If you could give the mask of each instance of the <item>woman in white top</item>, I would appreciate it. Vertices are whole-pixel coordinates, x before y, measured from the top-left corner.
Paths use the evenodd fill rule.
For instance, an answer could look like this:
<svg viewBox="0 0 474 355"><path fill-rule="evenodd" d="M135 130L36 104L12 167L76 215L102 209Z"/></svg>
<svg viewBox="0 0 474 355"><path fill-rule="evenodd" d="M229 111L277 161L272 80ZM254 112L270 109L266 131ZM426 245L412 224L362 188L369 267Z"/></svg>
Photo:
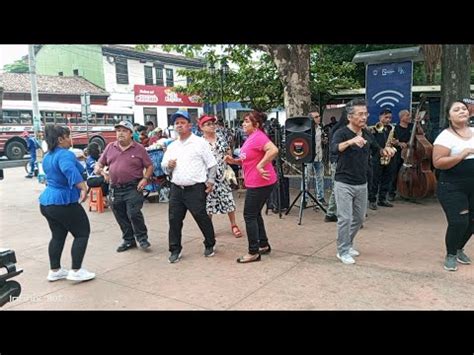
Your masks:
<svg viewBox="0 0 474 355"><path fill-rule="evenodd" d="M448 110L448 119L449 127L442 131L434 142L433 155L433 166L440 170L438 185L438 198L447 217L448 225L445 239L447 251L447 255L445 259L444 268L449 271L456 271L458 262L462 264L471 264L470 258L462 251L465 245L472 235L474 226L474 128L469 128L469 114L467 105L461 100L450 103Z"/></svg>

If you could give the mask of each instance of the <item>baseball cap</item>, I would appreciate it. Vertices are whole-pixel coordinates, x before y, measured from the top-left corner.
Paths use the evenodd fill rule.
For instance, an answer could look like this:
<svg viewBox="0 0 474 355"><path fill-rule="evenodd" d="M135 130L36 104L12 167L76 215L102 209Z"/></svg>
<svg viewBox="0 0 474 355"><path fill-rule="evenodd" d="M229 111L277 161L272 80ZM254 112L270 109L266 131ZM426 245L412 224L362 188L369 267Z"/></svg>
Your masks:
<svg viewBox="0 0 474 355"><path fill-rule="evenodd" d="M189 115L187 111L180 110L176 112L171 116L171 120L173 123L173 125L175 121L178 117L182 117L184 118L190 122L191 120Z"/></svg>
<svg viewBox="0 0 474 355"><path fill-rule="evenodd" d="M217 120L217 118L213 116L205 115L203 115L199 120L199 126L203 126L206 122L211 121L216 122Z"/></svg>
<svg viewBox="0 0 474 355"><path fill-rule="evenodd" d="M392 112L390 108L385 108L380 111L379 115L389 114L393 113Z"/></svg>
<svg viewBox="0 0 474 355"><path fill-rule="evenodd" d="M133 134L133 127L132 123L131 123L128 121L123 121L119 122L116 126L115 124L115 128L122 127L123 127L130 130Z"/></svg>

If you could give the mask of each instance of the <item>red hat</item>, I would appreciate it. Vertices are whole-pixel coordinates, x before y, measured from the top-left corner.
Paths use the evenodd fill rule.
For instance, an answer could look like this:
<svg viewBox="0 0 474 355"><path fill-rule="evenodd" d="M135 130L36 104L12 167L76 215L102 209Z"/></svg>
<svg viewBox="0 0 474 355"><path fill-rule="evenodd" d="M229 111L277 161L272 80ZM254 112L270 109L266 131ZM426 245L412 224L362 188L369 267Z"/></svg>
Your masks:
<svg viewBox="0 0 474 355"><path fill-rule="evenodd" d="M214 116L204 115L200 117L199 122L199 126L202 127L206 122L211 121L216 122L217 120L218 119Z"/></svg>

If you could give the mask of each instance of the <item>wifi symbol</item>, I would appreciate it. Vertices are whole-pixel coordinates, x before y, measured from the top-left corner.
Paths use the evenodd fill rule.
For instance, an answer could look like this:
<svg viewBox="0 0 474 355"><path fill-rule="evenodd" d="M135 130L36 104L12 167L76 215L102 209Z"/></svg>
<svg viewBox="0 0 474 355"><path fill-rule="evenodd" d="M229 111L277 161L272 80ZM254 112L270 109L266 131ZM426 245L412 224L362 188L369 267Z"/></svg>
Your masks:
<svg viewBox="0 0 474 355"><path fill-rule="evenodd" d="M403 94L397 91L393 90L385 90L375 94L372 98L372 100L376 100L376 104L380 106L381 107L388 106L395 107L395 103L394 102L398 103L400 102L400 98L404 98ZM382 96L377 100L375 99L380 96ZM400 96L398 98L395 96L394 95Z"/></svg>

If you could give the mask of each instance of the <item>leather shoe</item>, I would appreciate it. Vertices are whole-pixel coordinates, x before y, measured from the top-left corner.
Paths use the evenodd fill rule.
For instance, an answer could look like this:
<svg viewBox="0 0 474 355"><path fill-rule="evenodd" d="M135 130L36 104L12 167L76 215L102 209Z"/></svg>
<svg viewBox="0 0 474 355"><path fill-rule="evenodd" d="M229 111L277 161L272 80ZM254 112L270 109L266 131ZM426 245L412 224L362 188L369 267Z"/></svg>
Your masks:
<svg viewBox="0 0 474 355"><path fill-rule="evenodd" d="M324 221L327 222L337 222L337 220L338 220L336 215L326 215Z"/></svg>
<svg viewBox="0 0 474 355"><path fill-rule="evenodd" d="M136 248L137 246L136 242L134 241L125 241L117 248L117 252L122 252L132 248Z"/></svg>
<svg viewBox="0 0 474 355"><path fill-rule="evenodd" d="M392 204L385 200L381 200L383 201L379 201L378 204L379 206L386 207L393 207L393 204Z"/></svg>
<svg viewBox="0 0 474 355"><path fill-rule="evenodd" d="M149 248L151 245L147 239L144 239L139 242L139 244L140 248L145 249Z"/></svg>

